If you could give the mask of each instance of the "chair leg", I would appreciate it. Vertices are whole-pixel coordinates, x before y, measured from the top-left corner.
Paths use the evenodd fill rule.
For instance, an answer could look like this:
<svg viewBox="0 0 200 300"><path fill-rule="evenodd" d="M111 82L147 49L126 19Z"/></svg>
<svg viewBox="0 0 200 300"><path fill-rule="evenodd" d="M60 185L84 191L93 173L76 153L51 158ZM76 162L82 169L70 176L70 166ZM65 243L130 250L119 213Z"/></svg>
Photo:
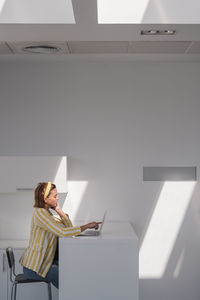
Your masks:
<svg viewBox="0 0 200 300"><path fill-rule="evenodd" d="M14 300L16 300L17 288L17 283L14 283Z"/></svg>
<svg viewBox="0 0 200 300"><path fill-rule="evenodd" d="M52 283L48 282L48 296L49 300L52 300L52 295L51 284Z"/></svg>
<svg viewBox="0 0 200 300"><path fill-rule="evenodd" d="M11 300L13 300L13 291L14 283L12 284L11 293Z"/></svg>

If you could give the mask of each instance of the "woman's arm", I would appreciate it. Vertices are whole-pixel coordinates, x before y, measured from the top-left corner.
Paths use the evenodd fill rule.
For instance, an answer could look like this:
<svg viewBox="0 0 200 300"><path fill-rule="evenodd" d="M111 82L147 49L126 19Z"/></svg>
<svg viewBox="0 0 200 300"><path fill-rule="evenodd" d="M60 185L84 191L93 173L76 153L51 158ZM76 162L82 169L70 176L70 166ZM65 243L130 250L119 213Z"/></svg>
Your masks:
<svg viewBox="0 0 200 300"><path fill-rule="evenodd" d="M38 226L56 235L61 237L68 236L73 236L78 234L81 232L81 228L79 226L75 227L69 227L66 225L65 227L64 225L57 222L56 221L45 208L36 208L34 216L34 220L37 226Z"/></svg>
<svg viewBox="0 0 200 300"><path fill-rule="evenodd" d="M71 227L63 227L63 224L60 224L56 222L56 221L49 213L45 208L36 208L36 210L34 216L34 220L37 226L38 226L56 235L61 237L74 236L79 234L84 230L88 228L93 228L97 229L98 227L98 223L95 222L89 223L83 226ZM66 215L65 218L67 218Z"/></svg>
<svg viewBox="0 0 200 300"><path fill-rule="evenodd" d="M64 225L69 227L73 227L72 223L67 213L66 215L62 210L58 202L56 206L57 207L52 208L54 207L51 208L54 209L61 218L60 223L64 224Z"/></svg>
<svg viewBox="0 0 200 300"><path fill-rule="evenodd" d="M93 228L98 229L99 225L100 224L103 222L92 222L81 226L80 225L81 231L81 232L87 229L89 229ZM59 203L56 204L58 205L54 208L57 213L58 213L61 218L66 218L66 215L69 220L69 216L63 212L59 204ZM70 219L69 221L71 222Z"/></svg>
<svg viewBox="0 0 200 300"><path fill-rule="evenodd" d="M56 206L54 209L61 218L65 218L66 216L66 215L62 210L58 202Z"/></svg>

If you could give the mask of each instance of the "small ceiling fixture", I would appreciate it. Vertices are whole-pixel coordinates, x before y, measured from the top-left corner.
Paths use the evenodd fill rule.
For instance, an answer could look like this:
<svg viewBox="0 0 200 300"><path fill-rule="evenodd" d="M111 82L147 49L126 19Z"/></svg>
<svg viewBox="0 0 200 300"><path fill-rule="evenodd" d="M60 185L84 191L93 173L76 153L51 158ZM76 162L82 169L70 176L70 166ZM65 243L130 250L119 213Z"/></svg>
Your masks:
<svg viewBox="0 0 200 300"><path fill-rule="evenodd" d="M174 30L156 30L152 29L150 30L141 30L141 35L174 35L176 31Z"/></svg>
<svg viewBox="0 0 200 300"><path fill-rule="evenodd" d="M60 48L56 47L57 46L43 45L34 45L30 46L27 46L21 49L25 52L34 53L46 54L50 54L54 53L59 52Z"/></svg>

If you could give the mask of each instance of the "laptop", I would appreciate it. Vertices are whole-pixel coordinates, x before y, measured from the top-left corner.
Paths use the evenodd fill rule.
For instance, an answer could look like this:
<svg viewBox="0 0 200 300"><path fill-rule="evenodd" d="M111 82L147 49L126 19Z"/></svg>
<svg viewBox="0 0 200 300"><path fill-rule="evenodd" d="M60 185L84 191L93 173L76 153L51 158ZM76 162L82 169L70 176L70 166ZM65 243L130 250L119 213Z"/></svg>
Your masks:
<svg viewBox="0 0 200 300"><path fill-rule="evenodd" d="M99 236L101 234L102 230L105 220L107 212L108 211L105 211L102 219L102 223L100 224L98 229L97 230L93 229L88 229L81 233L82 234L76 235L79 236Z"/></svg>

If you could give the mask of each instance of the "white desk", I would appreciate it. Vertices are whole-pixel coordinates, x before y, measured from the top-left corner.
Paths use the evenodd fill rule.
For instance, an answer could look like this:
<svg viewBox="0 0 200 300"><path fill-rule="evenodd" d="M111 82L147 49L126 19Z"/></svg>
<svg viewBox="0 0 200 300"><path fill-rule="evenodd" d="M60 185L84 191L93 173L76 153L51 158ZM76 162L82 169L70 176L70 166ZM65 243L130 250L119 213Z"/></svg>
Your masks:
<svg viewBox="0 0 200 300"><path fill-rule="evenodd" d="M105 223L100 237L59 238L59 300L138 300L138 239L132 227L129 223Z"/></svg>

